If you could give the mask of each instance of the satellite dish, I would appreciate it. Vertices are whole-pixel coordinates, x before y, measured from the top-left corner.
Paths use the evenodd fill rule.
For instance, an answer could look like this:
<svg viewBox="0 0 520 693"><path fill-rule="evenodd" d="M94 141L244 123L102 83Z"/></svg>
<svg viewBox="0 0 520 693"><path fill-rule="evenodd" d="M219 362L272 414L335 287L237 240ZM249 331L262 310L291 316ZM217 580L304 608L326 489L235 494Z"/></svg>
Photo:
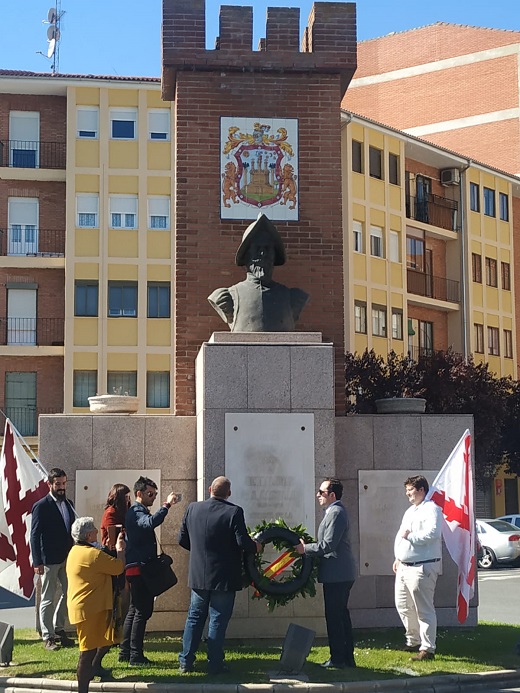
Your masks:
<svg viewBox="0 0 520 693"><path fill-rule="evenodd" d="M57 16L56 8L51 7L48 12L48 21L50 24L54 24L56 22Z"/></svg>
<svg viewBox="0 0 520 693"><path fill-rule="evenodd" d="M52 38L49 42L48 50L47 53L47 57L50 58L54 55L55 48L56 44L56 39Z"/></svg>
<svg viewBox="0 0 520 693"><path fill-rule="evenodd" d="M47 34L47 38L50 42L52 39L59 40L60 36L60 32L58 28L54 25L52 25L48 27Z"/></svg>

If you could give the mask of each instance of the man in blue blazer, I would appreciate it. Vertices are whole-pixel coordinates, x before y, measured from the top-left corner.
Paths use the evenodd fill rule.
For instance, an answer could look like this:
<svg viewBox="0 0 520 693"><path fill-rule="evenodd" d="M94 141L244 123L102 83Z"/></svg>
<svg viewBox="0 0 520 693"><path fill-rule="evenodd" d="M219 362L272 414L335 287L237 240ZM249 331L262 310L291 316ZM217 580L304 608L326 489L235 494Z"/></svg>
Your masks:
<svg viewBox="0 0 520 693"><path fill-rule="evenodd" d="M324 517L318 528L318 542L306 544L301 543L295 547L298 553L304 553L318 560L318 582L323 583L325 614L330 653L330 658L321 665L326 668L336 668L355 667L353 635L348 603L350 592L356 577L356 567L350 544L348 514L341 500L343 493L343 485L338 479L328 478L322 482L317 493L318 502L325 511Z"/></svg>
<svg viewBox="0 0 520 693"><path fill-rule="evenodd" d="M193 672L193 667L207 617L210 616L207 645L208 655L208 672L215 675L226 671L223 647L227 627L233 611L236 591L242 589L242 564L243 552L254 553L262 548L248 535L242 508L227 501L231 494L231 483L225 476L219 476L210 485L210 498L204 501L191 503L187 509L179 533L179 545L190 551L189 570L189 585L191 589L191 600L183 636L183 649L179 656L181 673Z"/></svg>
<svg viewBox="0 0 520 693"><path fill-rule="evenodd" d="M48 650L57 650L60 644L64 647L74 646L74 641L65 634L67 580L65 565L68 554L73 544L70 530L76 516L73 505L66 497L67 476L61 468L52 468L48 475L49 494L35 503L32 510L32 520L30 537L32 558L35 573L41 576L40 622L44 647ZM61 594L55 607L54 600L59 584L61 588Z"/></svg>

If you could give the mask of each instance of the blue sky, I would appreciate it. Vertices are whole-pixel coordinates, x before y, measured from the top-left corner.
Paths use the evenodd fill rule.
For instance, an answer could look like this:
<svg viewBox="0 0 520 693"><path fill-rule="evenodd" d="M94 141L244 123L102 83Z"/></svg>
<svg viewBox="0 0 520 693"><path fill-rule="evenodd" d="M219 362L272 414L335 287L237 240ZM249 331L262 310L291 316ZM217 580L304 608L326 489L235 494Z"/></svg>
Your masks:
<svg viewBox="0 0 520 693"><path fill-rule="evenodd" d="M61 0L64 13L62 21L62 38L60 50L60 73L70 73L139 76L160 76L160 32L162 0ZM520 30L520 0L438 0L428 3L411 0L361 0L357 3L358 39L363 40L440 21L505 29ZM36 51L47 52L46 27L42 22L52 4L52 0L1 0L3 34L0 39L0 68L46 72L50 70L50 62ZM265 15L267 6L300 7L301 25L305 25L313 0L206 0L206 11L208 47L212 48L218 32L218 13L220 5L254 5L254 46L265 33Z"/></svg>

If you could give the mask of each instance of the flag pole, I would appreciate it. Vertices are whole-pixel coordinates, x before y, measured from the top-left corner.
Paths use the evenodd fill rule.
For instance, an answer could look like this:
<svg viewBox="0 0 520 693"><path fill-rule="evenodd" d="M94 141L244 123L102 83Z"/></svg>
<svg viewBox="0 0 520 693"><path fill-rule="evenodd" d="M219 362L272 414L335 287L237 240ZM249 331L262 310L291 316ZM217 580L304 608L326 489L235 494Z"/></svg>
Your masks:
<svg viewBox="0 0 520 693"><path fill-rule="evenodd" d="M2 409L0 409L0 414L4 416L5 420L9 422L14 433L15 433L30 456L33 462L38 466L40 470L47 479L48 477L48 473L41 462L37 454L33 450L17 429L12 421L8 417Z"/></svg>

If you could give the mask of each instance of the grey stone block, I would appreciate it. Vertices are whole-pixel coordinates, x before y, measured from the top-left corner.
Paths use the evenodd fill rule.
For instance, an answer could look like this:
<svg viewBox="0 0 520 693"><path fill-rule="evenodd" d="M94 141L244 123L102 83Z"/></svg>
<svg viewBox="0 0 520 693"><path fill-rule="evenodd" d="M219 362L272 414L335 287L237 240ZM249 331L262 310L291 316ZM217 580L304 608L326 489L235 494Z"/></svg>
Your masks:
<svg viewBox="0 0 520 693"><path fill-rule="evenodd" d="M243 409L247 408L247 347L228 345L211 345L204 343L202 349L204 362L203 369L203 390L202 395L204 409L234 408Z"/></svg>
<svg viewBox="0 0 520 693"><path fill-rule="evenodd" d="M197 436L197 472L198 478L206 479L209 483L204 484L206 489L212 479L221 474L225 474L225 417L226 411L223 409L205 409L198 417L197 427L198 431Z"/></svg>
<svg viewBox="0 0 520 693"><path fill-rule="evenodd" d="M473 417L469 415L428 415L421 417L422 439L422 469L441 469L443 465L467 428L473 433Z"/></svg>
<svg viewBox="0 0 520 693"><path fill-rule="evenodd" d="M245 344L258 343L271 344L316 343L321 343L322 339L322 332L214 332L209 339L209 343L238 343Z"/></svg>
<svg viewBox="0 0 520 693"><path fill-rule="evenodd" d="M254 346L247 346L247 404L248 410L254 409L273 410L285 409L290 407L290 348L283 346L262 345Z"/></svg>
<svg viewBox="0 0 520 693"><path fill-rule="evenodd" d="M349 601L350 609L354 604L356 608L374 608L376 604L376 578L372 576L362 576L357 578L352 588Z"/></svg>
<svg viewBox="0 0 520 693"><path fill-rule="evenodd" d="M336 472L335 461L335 445L334 441L335 431L335 418L333 410L314 410L314 445L315 467L315 473L316 477L334 476Z"/></svg>
<svg viewBox="0 0 520 693"><path fill-rule="evenodd" d="M144 440L145 416L127 416L95 415L93 419L93 452L94 468L107 469L144 469Z"/></svg>
<svg viewBox="0 0 520 693"><path fill-rule="evenodd" d="M381 575L375 576L375 588L376 586L375 600L372 608L389 608L395 606L395 598L394 594L395 590L395 575Z"/></svg>
<svg viewBox="0 0 520 693"><path fill-rule="evenodd" d="M334 409L334 354L333 347L329 345L321 345L319 346L298 346L290 348L291 368L291 406L292 410L301 409L305 410L316 409Z"/></svg>
<svg viewBox="0 0 520 693"><path fill-rule="evenodd" d="M375 469L421 469L421 415L374 415L374 463Z"/></svg>
<svg viewBox="0 0 520 693"><path fill-rule="evenodd" d="M335 447L336 473L340 478L357 478L358 469L374 469L374 417L370 416L354 415L345 417L336 417L335 421L336 429Z"/></svg>
<svg viewBox="0 0 520 693"><path fill-rule="evenodd" d="M75 471L79 469L89 470L93 468L93 433L92 416L42 415L39 420L39 456L45 468L49 470L53 467L59 467L65 470L71 479L75 475Z"/></svg>
<svg viewBox="0 0 520 693"><path fill-rule="evenodd" d="M161 469L162 477L174 480L195 479L196 475L196 417L158 416L146 416L145 421L145 442L144 449L145 453L144 464L145 469Z"/></svg>

